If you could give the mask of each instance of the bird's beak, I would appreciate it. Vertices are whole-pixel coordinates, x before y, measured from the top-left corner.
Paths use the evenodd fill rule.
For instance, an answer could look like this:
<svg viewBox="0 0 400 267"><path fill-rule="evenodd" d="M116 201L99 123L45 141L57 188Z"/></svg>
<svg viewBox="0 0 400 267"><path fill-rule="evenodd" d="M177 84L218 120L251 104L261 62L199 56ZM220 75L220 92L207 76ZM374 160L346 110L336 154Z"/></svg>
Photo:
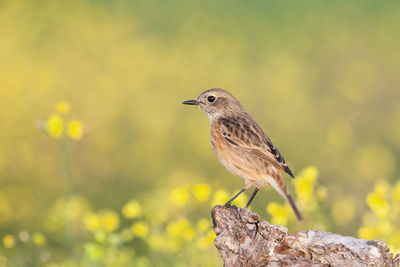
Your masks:
<svg viewBox="0 0 400 267"><path fill-rule="evenodd" d="M199 105L199 102L195 100L188 100L186 101L185 101L181 104L192 105Z"/></svg>

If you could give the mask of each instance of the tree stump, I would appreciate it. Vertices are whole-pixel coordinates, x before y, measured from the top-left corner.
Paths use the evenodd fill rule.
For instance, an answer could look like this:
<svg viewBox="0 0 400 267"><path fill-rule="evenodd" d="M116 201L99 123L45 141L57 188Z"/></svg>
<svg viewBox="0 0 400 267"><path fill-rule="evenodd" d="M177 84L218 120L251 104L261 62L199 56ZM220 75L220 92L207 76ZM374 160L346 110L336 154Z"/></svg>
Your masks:
<svg viewBox="0 0 400 267"><path fill-rule="evenodd" d="M395 266L400 267L400 253L394 259L385 241L364 240L327 232L310 230L293 233L287 233L287 227L269 224L266 220L260 222L259 215L247 209L235 207L215 206L212 211L213 227L217 236L214 243L224 261L224 266L339 266Z"/></svg>

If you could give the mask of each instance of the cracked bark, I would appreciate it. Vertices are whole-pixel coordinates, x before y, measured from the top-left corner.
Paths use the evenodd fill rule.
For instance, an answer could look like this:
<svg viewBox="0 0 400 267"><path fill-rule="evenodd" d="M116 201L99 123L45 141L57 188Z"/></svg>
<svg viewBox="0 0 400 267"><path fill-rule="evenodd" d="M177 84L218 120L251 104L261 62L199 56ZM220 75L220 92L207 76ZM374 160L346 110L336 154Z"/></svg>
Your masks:
<svg viewBox="0 0 400 267"><path fill-rule="evenodd" d="M247 209L234 207L215 206L212 211L214 230L217 235L214 243L224 261L224 266L339 266L393 266L400 267L400 253L394 259L392 254L384 241L364 240L321 231L308 230L295 233L287 233L287 228L270 224L266 221L260 221L259 216Z"/></svg>

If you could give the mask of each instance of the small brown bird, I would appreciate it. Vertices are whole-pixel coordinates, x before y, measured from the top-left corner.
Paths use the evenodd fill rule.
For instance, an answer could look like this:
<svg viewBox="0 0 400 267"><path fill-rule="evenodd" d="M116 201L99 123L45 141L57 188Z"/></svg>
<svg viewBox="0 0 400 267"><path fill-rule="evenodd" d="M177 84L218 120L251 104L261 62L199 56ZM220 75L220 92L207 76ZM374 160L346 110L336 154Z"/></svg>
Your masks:
<svg viewBox="0 0 400 267"><path fill-rule="evenodd" d="M245 183L245 187L239 191L236 195L224 205L229 206L234 199L254 184L256 187L245 207L248 207L259 190L264 184L269 184L281 195L287 200L298 219L302 221L302 217L288 191L281 173L282 169L294 178L292 173L281 154L261 128L247 112L235 97L227 91L219 88L216 88L205 91L193 100L184 101L183 104L191 105L195 105L206 113L210 120L211 126L211 144L216 156L219 160L231 173L244 179Z"/></svg>

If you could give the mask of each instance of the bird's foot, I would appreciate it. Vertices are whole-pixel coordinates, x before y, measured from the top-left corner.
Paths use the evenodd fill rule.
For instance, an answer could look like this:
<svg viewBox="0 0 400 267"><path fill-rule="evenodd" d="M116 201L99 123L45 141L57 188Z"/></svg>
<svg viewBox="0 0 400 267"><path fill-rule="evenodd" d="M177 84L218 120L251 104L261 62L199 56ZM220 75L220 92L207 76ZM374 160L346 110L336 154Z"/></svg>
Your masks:
<svg viewBox="0 0 400 267"><path fill-rule="evenodd" d="M224 207L229 208L231 207L231 201L229 201L225 203L224 206Z"/></svg>

